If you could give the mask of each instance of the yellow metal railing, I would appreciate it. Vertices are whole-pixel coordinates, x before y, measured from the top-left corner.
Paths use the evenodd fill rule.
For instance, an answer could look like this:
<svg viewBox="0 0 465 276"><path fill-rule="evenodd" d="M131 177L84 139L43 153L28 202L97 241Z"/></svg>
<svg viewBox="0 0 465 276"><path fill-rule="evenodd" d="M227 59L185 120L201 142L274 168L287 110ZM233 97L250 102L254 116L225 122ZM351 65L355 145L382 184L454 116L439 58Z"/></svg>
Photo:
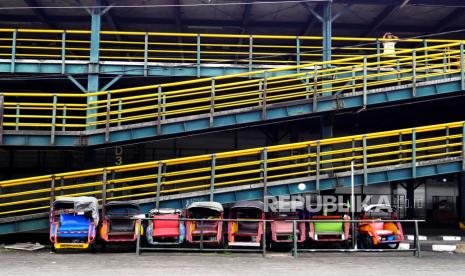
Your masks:
<svg viewBox="0 0 465 276"><path fill-rule="evenodd" d="M107 201L123 199L132 199L153 198L160 201L160 196L197 191L209 191L213 193L218 188L261 183L265 185L269 182L311 176L315 177L317 190L319 186L319 180L323 175L342 172L350 170L350 162L354 160L355 168L367 176L369 169L402 164L412 168L412 176L415 177L416 167L421 165L421 161L438 161L464 157L464 121L388 131L320 140L218 153L134 164L47 175L3 181L0 182L0 216L20 215L46 211L56 196L94 196Z"/></svg>
<svg viewBox="0 0 465 276"><path fill-rule="evenodd" d="M109 61L152 62L188 63L197 66L211 63L252 65L298 65L306 63L322 61L322 37L316 36L243 35L231 34L164 33L158 32L134 32L100 31L100 39L99 58L103 61ZM0 57L8 59L39 59L58 60L64 63L68 60L90 60L90 31L86 30L11 29L5 28L0 30ZM383 39L370 38L332 37L333 51L332 57L335 59L381 53L383 49L382 45ZM446 43L457 42L456 40L434 39L402 39L397 44L397 49L401 50L415 48L419 43L426 47Z"/></svg>
<svg viewBox="0 0 465 276"><path fill-rule="evenodd" d="M266 108L270 104L309 99L316 106L320 97L349 92L362 91L366 93L368 89L405 84L413 84L430 79L447 78L454 74L464 74L463 57L463 43L455 42L422 48L397 51L395 55L378 54L346 58L327 62L319 62L215 77L121 89L84 94L62 93L36 93L8 92L0 93L0 102L3 102L3 128L19 130L48 130L52 133L61 130L82 130L96 128L104 128L107 133L111 127L146 122L157 122L158 127L170 119L202 114L208 114L213 119L217 112L250 107L261 108L266 118Z"/></svg>

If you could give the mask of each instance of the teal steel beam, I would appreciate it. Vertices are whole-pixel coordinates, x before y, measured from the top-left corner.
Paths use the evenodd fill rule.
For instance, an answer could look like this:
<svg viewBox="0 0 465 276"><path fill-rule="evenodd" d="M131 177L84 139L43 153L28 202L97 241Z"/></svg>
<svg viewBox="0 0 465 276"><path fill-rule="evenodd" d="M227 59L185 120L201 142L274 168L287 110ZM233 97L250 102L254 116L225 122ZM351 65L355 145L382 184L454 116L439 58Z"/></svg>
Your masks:
<svg viewBox="0 0 465 276"><path fill-rule="evenodd" d="M308 20L306 21L304 26L300 32L299 35L301 36L305 36L311 33L312 29L314 28L318 21L322 21L321 17L314 11L317 10L321 10L323 6L323 4L321 3L316 5L315 8L311 8L309 2L305 2L301 3L309 12Z"/></svg>
<svg viewBox="0 0 465 276"><path fill-rule="evenodd" d="M114 84L123 77L123 75L119 75L117 76L110 81L103 87L99 90L104 91L108 90L113 84Z"/></svg>
<svg viewBox="0 0 465 276"><path fill-rule="evenodd" d="M99 55L100 41L101 19L102 12L101 8L98 7L91 10L91 31L90 54L88 70L88 75L87 92L94 92L99 91ZM97 117L89 118L89 116L97 113L97 109L88 109L86 114L88 118L87 117L86 123L89 124L96 121ZM87 103L88 107L91 107L90 103L97 100L97 96L87 97ZM96 0L96 6L102 6L101 0ZM88 130L97 128L95 126L89 127L87 127Z"/></svg>
<svg viewBox="0 0 465 276"><path fill-rule="evenodd" d="M330 61L331 59L331 48L332 42L331 44L332 36L332 0L331 0L326 3L325 4L323 14L323 61Z"/></svg>
<svg viewBox="0 0 465 276"><path fill-rule="evenodd" d="M85 87L77 80L71 75L67 75L67 78L71 81L84 93L88 92L87 91Z"/></svg>

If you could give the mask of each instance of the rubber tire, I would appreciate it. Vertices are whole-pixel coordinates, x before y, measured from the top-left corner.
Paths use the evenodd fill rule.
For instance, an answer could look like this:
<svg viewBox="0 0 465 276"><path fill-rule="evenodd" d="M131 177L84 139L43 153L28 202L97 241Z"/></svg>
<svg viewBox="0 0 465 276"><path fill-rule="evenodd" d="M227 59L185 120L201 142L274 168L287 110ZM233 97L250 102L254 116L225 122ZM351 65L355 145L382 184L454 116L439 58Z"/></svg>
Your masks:
<svg viewBox="0 0 465 276"><path fill-rule="evenodd" d="M374 247L373 240L371 236L364 234L360 234L358 238L359 244L359 248L362 249L373 249Z"/></svg>
<svg viewBox="0 0 465 276"><path fill-rule="evenodd" d="M385 244L384 243L383 248L388 249L397 249L399 248L399 244L401 243L388 243L390 244Z"/></svg>

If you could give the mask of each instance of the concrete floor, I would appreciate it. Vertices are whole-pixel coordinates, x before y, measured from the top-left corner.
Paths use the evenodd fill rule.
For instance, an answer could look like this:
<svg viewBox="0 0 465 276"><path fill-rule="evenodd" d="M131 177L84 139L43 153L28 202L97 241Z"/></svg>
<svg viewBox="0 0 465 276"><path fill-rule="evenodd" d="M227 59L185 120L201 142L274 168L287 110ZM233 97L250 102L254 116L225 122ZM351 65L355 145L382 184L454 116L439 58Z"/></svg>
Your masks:
<svg viewBox="0 0 465 276"><path fill-rule="evenodd" d="M286 253L277 253L271 254L265 259L258 254L173 253L159 253L147 252L138 257L133 253L108 253L102 254L80 253L66 253L52 254L45 250L33 252L7 251L1 249L0 254L0 275L32 275L36 276L45 275L97 275L101 276L134 275L200 275L204 276L213 275L284 275L288 276L301 275L390 275L440 275L465 273L465 255L446 253L423 252L422 258L413 257L411 253L361 253L354 254L336 253L323 253L301 254L297 260Z"/></svg>

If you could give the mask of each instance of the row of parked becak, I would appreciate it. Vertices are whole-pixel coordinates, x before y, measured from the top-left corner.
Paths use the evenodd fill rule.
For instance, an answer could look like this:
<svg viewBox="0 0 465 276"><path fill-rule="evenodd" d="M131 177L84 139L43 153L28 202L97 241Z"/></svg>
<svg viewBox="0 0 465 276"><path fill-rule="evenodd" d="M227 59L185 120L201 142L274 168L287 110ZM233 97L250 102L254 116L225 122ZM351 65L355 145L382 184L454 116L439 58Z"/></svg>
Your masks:
<svg viewBox="0 0 465 276"><path fill-rule="evenodd" d="M193 202L185 209L159 208L150 210L149 214L143 215L138 204L131 202L112 201L102 206L102 221L100 222L98 199L91 197L63 197L55 201L51 208L50 219L50 238L53 249L76 248L80 249L93 248L98 240L105 248L107 244L118 243L136 243L138 235L146 238L147 243L153 246L180 245L186 243L190 245L201 244L220 247L225 243L230 247L261 247L264 235L264 220L268 220L265 233L270 247L280 244L291 244L295 241L301 246L311 243L338 243L348 247L351 236L351 224L348 212L330 212L324 208L318 213L310 213L297 206L294 210L289 209L289 202L278 202L274 212L265 212L263 201L244 201L234 203L229 209L229 220L224 222L224 210L222 204L215 202ZM377 247L396 248L403 239L403 232L400 222L382 221L398 219L395 213L389 205L372 205L364 207L359 219L367 219L367 221L357 223L357 234L359 247L367 249ZM223 231L223 225L227 226L227 231ZM307 219L312 221L298 221ZM147 218L140 220L136 218Z"/></svg>

